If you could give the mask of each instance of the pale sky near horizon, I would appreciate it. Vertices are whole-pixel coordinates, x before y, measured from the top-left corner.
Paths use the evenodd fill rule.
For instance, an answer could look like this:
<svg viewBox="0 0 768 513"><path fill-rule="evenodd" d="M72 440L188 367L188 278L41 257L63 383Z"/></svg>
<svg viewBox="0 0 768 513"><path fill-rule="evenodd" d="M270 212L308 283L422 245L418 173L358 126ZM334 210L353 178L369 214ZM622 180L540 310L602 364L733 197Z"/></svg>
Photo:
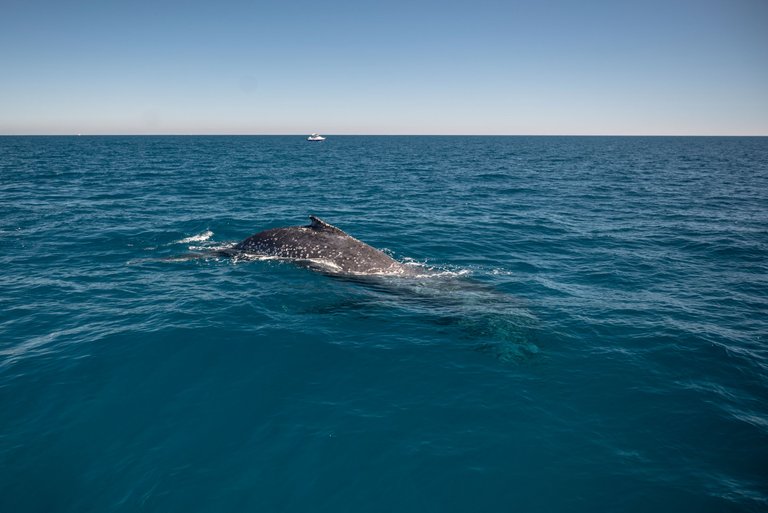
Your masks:
<svg viewBox="0 0 768 513"><path fill-rule="evenodd" d="M378 134L537 134L768 135L768 0L646 0L639 2L596 0L476 0L471 2L390 0L382 2L316 0L266 1L211 1L3 0L0 21L0 134Z"/></svg>

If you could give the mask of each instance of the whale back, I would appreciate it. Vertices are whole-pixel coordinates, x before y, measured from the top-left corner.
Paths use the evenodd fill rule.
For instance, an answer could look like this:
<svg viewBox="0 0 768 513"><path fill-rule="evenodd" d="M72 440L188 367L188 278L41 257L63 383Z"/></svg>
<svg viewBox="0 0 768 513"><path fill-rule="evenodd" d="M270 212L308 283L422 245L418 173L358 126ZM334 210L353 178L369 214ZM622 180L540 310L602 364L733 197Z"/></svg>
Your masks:
<svg viewBox="0 0 768 513"><path fill-rule="evenodd" d="M272 256L294 260L300 263L310 262L335 272L362 274L404 273L406 269L398 262L385 253L349 235L342 230L314 216L310 216L311 223L306 226L296 226L270 229L253 235L235 246L236 250L268 256Z"/></svg>

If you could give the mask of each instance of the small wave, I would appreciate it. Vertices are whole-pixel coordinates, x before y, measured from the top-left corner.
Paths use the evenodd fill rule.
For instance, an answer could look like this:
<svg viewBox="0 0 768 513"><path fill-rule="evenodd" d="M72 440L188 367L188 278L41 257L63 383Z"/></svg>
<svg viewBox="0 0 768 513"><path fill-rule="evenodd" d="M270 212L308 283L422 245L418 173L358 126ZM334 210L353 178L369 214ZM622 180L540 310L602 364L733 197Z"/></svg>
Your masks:
<svg viewBox="0 0 768 513"><path fill-rule="evenodd" d="M213 231L208 230L200 234L184 238L180 240L174 242L174 244L182 244L194 242L200 242L209 240L213 235Z"/></svg>
<svg viewBox="0 0 768 513"><path fill-rule="evenodd" d="M286 258L277 256L260 254L256 253L239 252L234 254L232 258L232 263L237 263L241 261L249 262L252 261L268 261L272 260L283 261L287 261L292 260ZM219 249L228 249L226 248L216 248Z"/></svg>
<svg viewBox="0 0 768 513"><path fill-rule="evenodd" d="M232 248L237 244L236 242L226 243L215 242L203 245L190 245L188 249L192 251L197 251L212 252L223 251L228 250Z"/></svg>
<svg viewBox="0 0 768 513"><path fill-rule="evenodd" d="M453 278L467 276L473 273L468 269L458 269L456 270L434 266L430 266L425 263L420 262L410 259L406 259L402 262L403 265L418 269L408 275L417 278Z"/></svg>

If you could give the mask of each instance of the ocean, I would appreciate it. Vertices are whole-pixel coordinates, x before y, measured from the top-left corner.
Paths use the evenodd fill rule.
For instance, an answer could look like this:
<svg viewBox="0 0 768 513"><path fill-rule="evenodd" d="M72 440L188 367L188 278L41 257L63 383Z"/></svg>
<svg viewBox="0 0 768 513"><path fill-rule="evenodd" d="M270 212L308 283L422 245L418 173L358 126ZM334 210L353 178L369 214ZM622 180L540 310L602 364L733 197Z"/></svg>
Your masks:
<svg viewBox="0 0 768 513"><path fill-rule="evenodd" d="M498 512L717 512L768 511L768 137L399 137L333 136L318 144L299 136L0 137L0 512ZM430 271L415 278L389 277L364 280L325 275L281 260L222 258L213 253L266 228L307 224L313 214L403 262Z"/></svg>

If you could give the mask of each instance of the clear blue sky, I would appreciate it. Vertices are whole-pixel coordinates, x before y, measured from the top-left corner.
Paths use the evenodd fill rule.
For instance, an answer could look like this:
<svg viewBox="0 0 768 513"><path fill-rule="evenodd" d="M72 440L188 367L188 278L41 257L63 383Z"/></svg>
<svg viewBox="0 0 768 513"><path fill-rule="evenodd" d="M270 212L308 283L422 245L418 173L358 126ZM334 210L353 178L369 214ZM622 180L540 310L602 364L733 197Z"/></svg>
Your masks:
<svg viewBox="0 0 768 513"><path fill-rule="evenodd" d="M0 134L143 134L147 133L338 134L768 134L768 0L561 0L383 1L285 0L215 1L4 0L0 12Z"/></svg>

